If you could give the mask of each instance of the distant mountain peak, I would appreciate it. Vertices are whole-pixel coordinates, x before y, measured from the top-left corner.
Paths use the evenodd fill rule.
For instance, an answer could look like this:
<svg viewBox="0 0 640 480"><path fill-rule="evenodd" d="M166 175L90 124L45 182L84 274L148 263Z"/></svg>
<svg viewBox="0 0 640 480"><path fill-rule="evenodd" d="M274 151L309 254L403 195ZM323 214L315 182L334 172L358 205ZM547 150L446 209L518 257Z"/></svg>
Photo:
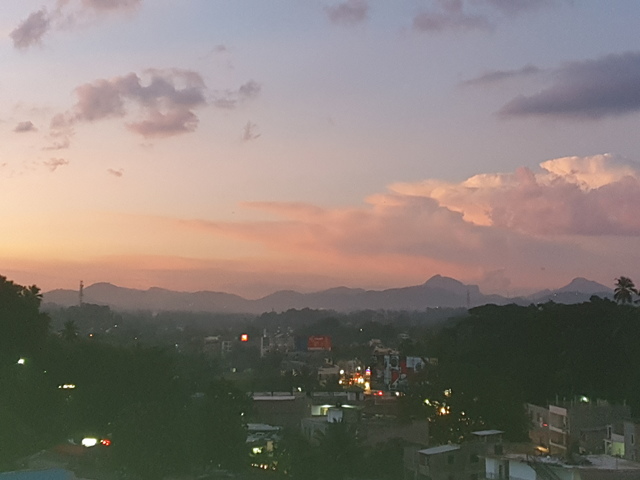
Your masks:
<svg viewBox="0 0 640 480"><path fill-rule="evenodd" d="M441 288L449 288L453 287L458 288L465 285L461 282L455 279L450 277L446 277L439 274L437 274L428 279L424 284L425 286Z"/></svg>
<svg viewBox="0 0 640 480"><path fill-rule="evenodd" d="M108 305L115 309L128 310L213 312L240 313L261 313L269 311L285 311L292 308L300 309L307 308L343 311L366 310L421 310L432 307L461 308L489 303L498 304L554 301L560 303L572 303L588 301L593 294L609 299L613 293L612 289L596 282L580 277L574 279L567 285L557 290L546 290L525 298L510 299L499 295L485 295L480 292L478 285L467 285L453 278L440 275L435 275L421 285L381 290L366 290L357 288L337 287L315 293L302 293L291 290L282 290L257 300L248 300L237 295L220 292L201 291L193 293L168 290L156 287L143 290L120 287L107 282L99 282L85 288L87 303ZM55 290L44 294L44 302L66 306L78 305L78 290Z"/></svg>
<svg viewBox="0 0 640 480"><path fill-rule="evenodd" d="M592 281L582 277L576 277L568 284L556 290L558 292L581 292L587 294L593 294L606 292L610 292L613 290L611 288L594 281Z"/></svg>

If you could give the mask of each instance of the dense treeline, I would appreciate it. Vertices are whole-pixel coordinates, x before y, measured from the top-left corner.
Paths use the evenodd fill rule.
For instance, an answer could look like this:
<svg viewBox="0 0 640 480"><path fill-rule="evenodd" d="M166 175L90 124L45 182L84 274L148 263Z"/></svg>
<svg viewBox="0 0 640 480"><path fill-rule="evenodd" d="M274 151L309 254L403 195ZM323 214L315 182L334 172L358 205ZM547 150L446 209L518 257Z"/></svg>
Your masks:
<svg viewBox="0 0 640 480"><path fill-rule="evenodd" d="M474 430L494 428L505 430L508 439L525 439L527 426L523 402L545 403L559 397L587 396L630 403L636 416L640 411L640 372L635 368L640 358L640 307L593 297L590 302L574 305L548 303L524 307L485 305L462 315L460 311L439 309L420 312L363 311L349 314L312 310L265 313L259 317L115 313L107 307L88 305L52 311L53 321L40 311L41 296L36 286L22 287L0 276L0 470L14 467L16 460L53 445L90 434L113 441L102 466L142 478L155 478L172 473L200 473L212 468L243 469L249 463L244 426L251 409L245 390L319 389L313 369L283 372L283 353L261 358L256 346L238 344L235 351L221 359L202 354L195 343L205 335L235 335L242 330L258 337L264 328L296 335L331 335L334 340L333 359L373 360L368 342L372 337L399 349L401 355L416 355L440 359L437 367L430 366L416 377L400 399L400 419L429 418L433 444L464 440ZM288 433L276 452L282 473L298 478L333 478L364 475L392 478L401 458L402 444L392 440L369 451L362 450L349 427L335 427L316 448L301 439L296 431ZM382 451L395 461L368 471L350 471L349 460L357 457L374 466ZM348 451L342 470L321 460L338 445Z"/></svg>
<svg viewBox="0 0 640 480"><path fill-rule="evenodd" d="M470 316L461 320L453 327L444 329L431 345L443 366L465 367L488 379L497 379L510 387L512 393L529 402L544 403L559 398L572 398L578 395L629 403L635 415L640 414L640 371L637 367L640 357L640 308L592 297L590 302L573 305L556 304L552 302L539 305L521 306L512 305L502 306L488 305L470 309Z"/></svg>
<svg viewBox="0 0 640 480"><path fill-rule="evenodd" d="M99 463L92 463L91 468L101 467L144 478L160 478L164 475L215 468L238 469L246 464L244 417L251 407L246 395L229 382L219 377L217 368L198 358L188 358L172 350L138 345L120 346L102 342L96 337L76 335L74 319L66 320L62 335L48 333L49 318L39 311L41 298L37 287L22 287L0 276L0 471L18 467L17 461L42 449L72 440L78 444L86 436L109 440L112 445L95 447L104 451ZM109 311L89 308L90 318L112 319Z"/></svg>

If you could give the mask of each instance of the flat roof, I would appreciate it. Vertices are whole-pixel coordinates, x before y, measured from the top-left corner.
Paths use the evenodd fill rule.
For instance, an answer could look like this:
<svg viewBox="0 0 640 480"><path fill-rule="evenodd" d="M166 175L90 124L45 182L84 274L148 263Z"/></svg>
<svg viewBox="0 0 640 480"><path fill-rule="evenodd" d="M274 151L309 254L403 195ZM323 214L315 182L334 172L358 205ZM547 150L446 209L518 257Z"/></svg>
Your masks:
<svg viewBox="0 0 640 480"><path fill-rule="evenodd" d="M431 455L449 452L451 451L455 451L460 449L460 445L443 445L434 447L426 449L420 450L417 452L424 455Z"/></svg>
<svg viewBox="0 0 640 480"><path fill-rule="evenodd" d="M555 457L535 456L535 461L562 468L584 470L616 470L620 471L624 470L640 472L640 463L635 462L607 455L601 454L599 455L587 455L583 457L588 463L576 465L572 464L568 464L561 458ZM503 458L518 461L525 463L534 459L524 454L506 454L502 455L487 455L487 458Z"/></svg>
<svg viewBox="0 0 640 480"><path fill-rule="evenodd" d="M277 431L281 430L281 427L260 423L247 423L247 430L251 432L252 431Z"/></svg>
<svg viewBox="0 0 640 480"><path fill-rule="evenodd" d="M504 432L505 431L495 430L484 430L480 431L470 432L474 435L479 436L487 436L492 435L503 434Z"/></svg>
<svg viewBox="0 0 640 480"><path fill-rule="evenodd" d="M296 399L296 397L294 396L263 396L255 395L252 397L254 401L291 401Z"/></svg>

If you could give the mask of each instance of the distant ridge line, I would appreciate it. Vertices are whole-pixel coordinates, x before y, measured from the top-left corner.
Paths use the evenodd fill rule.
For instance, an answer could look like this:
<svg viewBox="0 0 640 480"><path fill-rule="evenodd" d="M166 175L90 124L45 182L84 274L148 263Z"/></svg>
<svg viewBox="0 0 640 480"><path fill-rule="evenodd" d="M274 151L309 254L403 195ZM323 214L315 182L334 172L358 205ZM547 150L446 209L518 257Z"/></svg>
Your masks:
<svg viewBox="0 0 640 480"><path fill-rule="evenodd" d="M265 312L307 308L333 310L343 312L362 310L423 310L429 308L467 308L491 303L501 305L512 303L523 305L553 301L560 303L579 303L588 300L593 294L606 298L612 298L613 290L603 285L583 278L576 278L567 285L555 290L545 290L526 297L508 297L482 294L477 285L467 285L453 278L436 275L420 285L380 290L366 290L357 288L337 287L311 293L302 293L290 290L279 291L255 300L249 300L238 295L214 291L180 292L154 287L144 290L124 288L105 282L100 282L83 288L83 302L106 305L115 310L134 311L170 311L259 314ZM67 307L78 304L78 291L58 289L43 293L44 303Z"/></svg>

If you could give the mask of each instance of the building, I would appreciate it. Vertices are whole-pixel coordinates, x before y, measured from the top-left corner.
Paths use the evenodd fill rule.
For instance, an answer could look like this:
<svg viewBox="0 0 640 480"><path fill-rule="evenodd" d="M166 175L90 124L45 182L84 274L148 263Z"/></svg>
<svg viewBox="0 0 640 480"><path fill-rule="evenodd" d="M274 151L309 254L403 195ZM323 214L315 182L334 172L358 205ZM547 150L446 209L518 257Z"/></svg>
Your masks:
<svg viewBox="0 0 640 480"><path fill-rule="evenodd" d="M626 405L615 405L603 400L592 401L584 396L570 401L557 402L544 407L527 403L526 407L531 423L529 434L530 439L540 453L563 456L573 452L605 453L607 437L610 442L609 450L612 443L620 443L620 437L612 437L610 426L617 424L622 425L622 422L630 418L630 408Z"/></svg>
<svg viewBox="0 0 640 480"><path fill-rule="evenodd" d="M640 430L640 424L634 421L630 420L623 422L624 448L624 458L633 461L640 461L640 449L637 440L639 438Z"/></svg>
<svg viewBox="0 0 640 480"><path fill-rule="evenodd" d="M487 454L502 454L502 431L496 430L487 430L483 431L473 432L474 437L471 441L460 444L441 445L429 448L419 449L415 447L406 447L404 457L404 480L479 480L485 478L485 464L484 459Z"/></svg>
<svg viewBox="0 0 640 480"><path fill-rule="evenodd" d="M308 416L311 406L310 398L306 394L297 392L293 393L287 392L257 392L252 395L252 409L251 418L256 422L265 423L270 425L296 429L300 428L300 423L302 419Z"/></svg>
<svg viewBox="0 0 640 480"><path fill-rule="evenodd" d="M485 471L484 475L486 479L503 480L640 480L640 464L606 455L589 455L580 457L578 461L571 464L557 457L539 456L520 454L504 454L502 455L487 455L485 459Z"/></svg>

